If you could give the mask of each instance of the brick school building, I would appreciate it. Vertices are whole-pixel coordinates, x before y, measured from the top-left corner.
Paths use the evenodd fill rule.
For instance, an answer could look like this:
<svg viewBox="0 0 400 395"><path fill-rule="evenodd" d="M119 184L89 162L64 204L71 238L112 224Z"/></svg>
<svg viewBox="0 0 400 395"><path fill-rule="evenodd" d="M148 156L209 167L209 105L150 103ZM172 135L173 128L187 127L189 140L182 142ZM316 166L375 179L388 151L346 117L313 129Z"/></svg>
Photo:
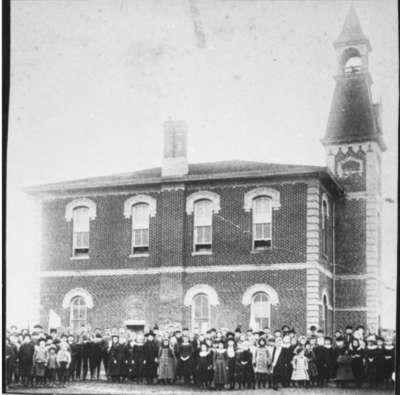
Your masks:
<svg viewBox="0 0 400 395"><path fill-rule="evenodd" d="M186 326L203 331L213 327L261 329L266 326L274 328L287 324L304 333L311 324L320 327L329 333L348 324L363 324L373 329L379 326L380 298L379 273L380 267L381 157L386 148L382 136L379 104L372 102L368 57L372 45L361 29L355 10L351 6L341 33L334 44L338 60L335 89L323 144L326 154L326 167L235 161L191 164L186 160L187 126L183 121L168 120L164 126L164 155L161 167L124 174L65 182L29 188L28 192L37 199L41 239L39 321L78 332L85 326L105 328L122 327L140 329L158 324L162 328L173 326Z"/></svg>

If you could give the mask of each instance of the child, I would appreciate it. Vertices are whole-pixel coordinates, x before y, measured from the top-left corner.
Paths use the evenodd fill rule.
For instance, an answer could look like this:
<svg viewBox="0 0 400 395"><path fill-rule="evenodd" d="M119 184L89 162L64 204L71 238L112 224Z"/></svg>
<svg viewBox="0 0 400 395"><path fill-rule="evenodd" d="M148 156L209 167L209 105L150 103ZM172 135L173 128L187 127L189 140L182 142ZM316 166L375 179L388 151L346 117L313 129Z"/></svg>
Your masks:
<svg viewBox="0 0 400 395"><path fill-rule="evenodd" d="M213 359L214 365L213 363L214 373L214 382L216 389L223 389L227 381L227 356L226 351L224 348L224 343L222 339L220 339L217 344L217 348L214 353Z"/></svg>
<svg viewBox="0 0 400 395"><path fill-rule="evenodd" d="M182 336L182 343L179 349L179 368L180 376L183 376L185 384L189 384L193 375L193 363L192 365L193 357L194 352L193 347L189 342L189 338L186 336Z"/></svg>
<svg viewBox="0 0 400 395"><path fill-rule="evenodd" d="M311 346L311 342L306 342L305 345L305 350L304 354L308 361L308 372L311 386L317 383L318 379L318 373L317 366L315 360L315 354Z"/></svg>
<svg viewBox="0 0 400 395"><path fill-rule="evenodd" d="M304 387L309 380L308 369L308 360L305 356L305 350L301 347L297 347L296 354L292 361L293 371L292 370L291 380L294 382L298 382L301 387Z"/></svg>
<svg viewBox="0 0 400 395"><path fill-rule="evenodd" d="M367 345L365 349L365 360L366 376L368 380L369 386L370 388L374 388L376 385L376 363L377 349L374 338L373 337L369 337L368 339L367 337Z"/></svg>
<svg viewBox="0 0 400 395"><path fill-rule="evenodd" d="M349 354L347 347L342 347L339 351L337 359L337 363L336 382L337 386L342 388L346 387L347 383L354 380L354 376L352 368L352 358Z"/></svg>
<svg viewBox="0 0 400 395"><path fill-rule="evenodd" d="M59 352L58 350L56 361L57 359L57 364L59 368L59 377L60 383L64 387L66 386L66 382L68 377L68 371L71 361L71 357L70 353L66 344L61 344Z"/></svg>
<svg viewBox="0 0 400 395"><path fill-rule="evenodd" d="M37 385L44 385L45 383L45 376L46 368L48 357L48 352L45 346L45 340L41 339L39 342L38 346L35 347L35 349L33 357L34 367L36 382Z"/></svg>
<svg viewBox="0 0 400 395"><path fill-rule="evenodd" d="M376 382L379 387L383 386L385 375L385 357L384 340L381 336L376 338L377 343L376 356Z"/></svg>
<svg viewBox="0 0 400 395"><path fill-rule="evenodd" d="M350 355L352 359L351 365L354 376L355 383L357 388L361 387L365 377L364 370L364 365L363 361L364 357L364 353L360 346L360 343L356 336L354 337L350 345Z"/></svg>
<svg viewBox="0 0 400 395"><path fill-rule="evenodd" d="M159 373L158 377L162 384L170 384L174 380L175 374L175 365L173 348L171 348L169 340L166 337L162 342L159 352Z"/></svg>
<svg viewBox="0 0 400 395"><path fill-rule="evenodd" d="M119 357L119 350L120 346L119 341L119 336L117 335L113 335L112 338L112 343L109 351L108 366L108 371L107 369L108 374L111 378L112 382L116 382L119 381L121 360L120 362Z"/></svg>
<svg viewBox="0 0 400 395"><path fill-rule="evenodd" d="M233 338L229 338L227 342L227 348L226 352L227 356L227 361L228 379L229 387L231 390L235 388L235 342Z"/></svg>
<svg viewBox="0 0 400 395"><path fill-rule="evenodd" d="M238 344L238 349L236 355L236 365L237 379L239 383L239 389L244 388L255 388L254 374L252 362L252 355L249 349L249 344L246 342L242 342Z"/></svg>
<svg viewBox="0 0 400 395"><path fill-rule="evenodd" d="M47 375L49 380L50 386L54 387L55 385L57 369L57 360L56 347L53 345L48 348L48 352L49 354L47 362L47 370L48 374Z"/></svg>
<svg viewBox="0 0 400 395"><path fill-rule="evenodd" d="M266 348L266 339L262 337L258 339L258 347L255 349L254 358L255 376L258 388L261 388L261 384L266 389L266 384L268 377L269 371L269 367L271 363L271 359L272 355L268 352L270 351Z"/></svg>
<svg viewBox="0 0 400 395"><path fill-rule="evenodd" d="M388 388L392 385L392 378L394 370L394 352L395 352L392 338L388 337L385 339L384 354L384 385L387 389Z"/></svg>
<svg viewBox="0 0 400 395"><path fill-rule="evenodd" d="M205 389L208 387L209 379L209 372L212 368L212 357L209 351L208 346L203 342L200 347L200 351L198 356L197 369L197 378L198 384L200 389Z"/></svg>

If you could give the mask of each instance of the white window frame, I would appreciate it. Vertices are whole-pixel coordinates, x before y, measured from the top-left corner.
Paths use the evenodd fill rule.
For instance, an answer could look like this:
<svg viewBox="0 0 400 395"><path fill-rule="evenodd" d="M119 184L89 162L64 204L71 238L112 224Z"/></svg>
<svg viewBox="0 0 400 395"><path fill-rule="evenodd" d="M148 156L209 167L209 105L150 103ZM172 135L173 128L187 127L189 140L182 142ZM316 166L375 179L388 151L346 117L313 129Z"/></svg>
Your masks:
<svg viewBox="0 0 400 395"><path fill-rule="evenodd" d="M250 327L254 330L260 330L264 329L261 327L257 327L255 312L255 299L259 296L265 296L267 300L266 302L267 306L267 310L265 318L268 320L267 325L270 329L271 325L271 304L270 299L267 293L262 291L255 292L251 299L250 309Z"/></svg>
<svg viewBox="0 0 400 395"><path fill-rule="evenodd" d="M200 320L200 322L204 322L205 320L206 319L206 324L207 328L204 330L206 330L210 329L211 325L211 306L209 294L208 296L207 293L201 292L193 296L192 300L192 304L191 308L192 312L192 329L196 329L195 321ZM198 297L206 298L207 302L207 308L208 314L206 318L205 319L202 317L199 319L195 317L195 303L197 298L200 298ZM200 327L198 328L202 333L203 329L204 328Z"/></svg>
<svg viewBox="0 0 400 395"><path fill-rule="evenodd" d="M73 219L72 222L72 257L76 259L84 259L89 257L90 251L90 208L86 206L75 206L72 211L72 215ZM88 228L87 232L80 232L76 231L75 214L79 209L85 209L87 214ZM77 237L76 237L78 233L84 234L85 233L87 234L87 246L78 246L77 243ZM77 253L77 249L87 249L87 253Z"/></svg>
<svg viewBox="0 0 400 395"><path fill-rule="evenodd" d="M264 195L260 195L253 198L252 203L252 251L260 251L267 250L272 248L272 231L273 227L272 218L272 197ZM267 199L268 205L268 211L266 215L267 222L256 222L257 218L256 219L257 214L255 208L255 204L258 199ZM270 237L265 237L261 238L261 237L256 238L256 225L266 225L269 229ZM268 243L268 240L270 245L262 246L256 246L256 242L263 242ZM269 218L269 223L268 221Z"/></svg>
<svg viewBox="0 0 400 395"><path fill-rule="evenodd" d="M70 321L69 319L71 331L75 327L73 323L73 322L84 323L84 325L79 325L79 328L86 327L87 323L87 311L88 307L85 298L81 295L75 295L70 301ZM84 317L83 319L74 319L74 309L75 303L78 299L84 303L79 305L79 310L82 309Z"/></svg>
<svg viewBox="0 0 400 395"><path fill-rule="evenodd" d="M213 237L213 204L211 200L204 198L205 199L200 199L194 202L193 207L193 253L202 254L212 253ZM210 221L205 225L198 225L198 220L196 212L196 205L203 203L203 202L207 202L209 206L210 212ZM198 227L209 227L209 243L202 243L198 242Z"/></svg>
<svg viewBox="0 0 400 395"><path fill-rule="evenodd" d="M150 213L151 209L148 203L144 202L139 202L131 206L132 217L131 228L131 232L132 236L131 241L131 256L148 255L150 248ZM137 206L143 206L147 207L148 212L147 227L135 227L135 220L133 212ZM147 231L147 244L143 243L139 244L136 244L135 231ZM135 248L141 250L135 252ZM143 238L143 233L141 237Z"/></svg>

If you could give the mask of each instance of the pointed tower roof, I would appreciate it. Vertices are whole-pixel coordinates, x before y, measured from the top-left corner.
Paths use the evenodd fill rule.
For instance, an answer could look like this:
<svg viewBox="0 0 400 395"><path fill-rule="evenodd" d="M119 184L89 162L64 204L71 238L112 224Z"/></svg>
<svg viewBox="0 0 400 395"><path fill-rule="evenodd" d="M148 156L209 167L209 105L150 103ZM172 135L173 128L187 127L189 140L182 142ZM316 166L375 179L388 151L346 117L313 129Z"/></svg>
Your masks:
<svg viewBox="0 0 400 395"><path fill-rule="evenodd" d="M348 12L341 32L338 37L334 42L334 47L336 48L353 44L366 44L370 52L371 46L369 40L365 35L362 30L360 24L359 19L353 4L351 4Z"/></svg>

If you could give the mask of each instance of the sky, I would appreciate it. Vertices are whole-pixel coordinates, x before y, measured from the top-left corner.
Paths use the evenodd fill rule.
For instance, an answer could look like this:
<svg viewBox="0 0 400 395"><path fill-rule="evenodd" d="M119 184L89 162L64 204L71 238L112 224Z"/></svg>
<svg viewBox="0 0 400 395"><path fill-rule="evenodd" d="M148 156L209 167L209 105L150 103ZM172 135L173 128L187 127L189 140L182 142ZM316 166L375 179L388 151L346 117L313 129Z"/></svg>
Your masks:
<svg viewBox="0 0 400 395"><path fill-rule="evenodd" d="M9 127L7 198L7 292L8 321L27 326L32 309L30 302L37 286L38 269L33 258L37 246L32 235L36 233L31 201L21 189L26 186L137 170L161 165L163 142L163 123L169 118L185 120L189 127L188 158L191 163L235 159L297 164L325 165L325 153L320 141L324 135L335 82L333 77L337 68L336 54L332 44L340 33L350 2L331 0L163 0L11 0L11 81ZM385 301L382 320L384 326L394 326L396 262L397 214L398 49L396 0L361 0L354 2L364 33L369 37L373 49L368 60L373 82L373 99L382 101L384 137L389 149L382 155L383 197L394 200L383 204L383 296Z"/></svg>

